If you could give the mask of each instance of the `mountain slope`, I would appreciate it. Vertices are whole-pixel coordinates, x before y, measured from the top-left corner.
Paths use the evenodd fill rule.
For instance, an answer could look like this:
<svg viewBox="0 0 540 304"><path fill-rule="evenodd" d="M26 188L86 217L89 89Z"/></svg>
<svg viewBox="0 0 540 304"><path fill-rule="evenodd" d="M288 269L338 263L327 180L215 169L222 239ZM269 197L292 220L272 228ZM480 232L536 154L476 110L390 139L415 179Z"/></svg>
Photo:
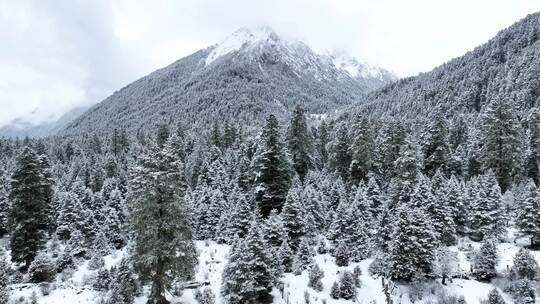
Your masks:
<svg viewBox="0 0 540 304"><path fill-rule="evenodd" d="M382 78L378 75L358 72L354 75L349 74L346 70L335 66L331 56L317 54L302 42L284 39L267 27L252 29L240 29L220 44L201 50L149 75L138 80L113 94L69 125L62 134L76 134L90 131L107 132L113 127L123 127L133 130L143 127L151 127L158 123L182 120L188 123L205 123L217 118L246 122L251 125L260 121L270 113L275 113L282 118L287 117L293 107L298 103L303 105L309 113L324 113L355 102L361 95L394 78Z"/></svg>
<svg viewBox="0 0 540 304"><path fill-rule="evenodd" d="M448 113L479 113L489 101L498 98L511 100L518 109L526 109L540 104L540 12L530 15L504 30L500 32L490 41L461 57L454 59L430 72L397 81L369 94L363 98L363 102L354 107L357 112L372 115L376 117L387 115L412 118L424 117L437 109Z"/></svg>

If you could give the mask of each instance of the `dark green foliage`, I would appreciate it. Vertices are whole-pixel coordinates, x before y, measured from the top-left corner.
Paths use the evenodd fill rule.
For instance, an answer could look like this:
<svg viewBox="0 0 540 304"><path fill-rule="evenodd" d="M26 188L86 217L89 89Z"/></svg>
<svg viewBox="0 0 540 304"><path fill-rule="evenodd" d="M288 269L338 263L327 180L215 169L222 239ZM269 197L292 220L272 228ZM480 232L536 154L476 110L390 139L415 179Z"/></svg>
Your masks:
<svg viewBox="0 0 540 304"><path fill-rule="evenodd" d="M182 167L182 163L172 151L171 146L168 141L162 149L153 149L151 154L143 155L140 159L139 165L133 168L129 199L131 228L134 236L135 246L133 256L134 265L143 280L148 280L153 284L149 302L154 303L166 303L164 292L170 287L174 280L181 279L186 279L192 276L193 268L196 263L196 251L192 239L190 224L191 220L183 200L181 179L179 173Z"/></svg>
<svg viewBox="0 0 540 304"><path fill-rule="evenodd" d="M266 124L262 131L261 138L262 141L255 161L257 176L255 182L256 187L255 190L256 199L261 213L266 218L274 208L280 212L286 197L290 182L290 166L283 144L281 140L280 129L277 119L274 115L270 115L266 120Z"/></svg>
<svg viewBox="0 0 540 304"><path fill-rule="evenodd" d="M302 181L310 168L313 168L314 164L312 155L313 153L313 147L312 138L307 126L304 110L301 106L297 105L293 113L290 125L287 131L287 146L294 170L295 170Z"/></svg>
<svg viewBox="0 0 540 304"><path fill-rule="evenodd" d="M36 256L36 257L33 261L28 270L29 277L31 282L35 283L48 282L52 282L56 275L55 267L53 262L49 256L46 253L42 252Z"/></svg>
<svg viewBox="0 0 540 304"><path fill-rule="evenodd" d="M10 198L12 205L10 213L10 221L16 224L11 235L11 257L14 262L25 263L25 267L29 267L34 258L39 250L42 249L45 242L45 231L48 227L47 216L48 207L44 189L45 185L43 168L36 153L30 147L25 147L21 152L17 160L17 164L12 176Z"/></svg>
<svg viewBox="0 0 540 304"><path fill-rule="evenodd" d="M498 260L496 244L495 240L486 240L482 245L479 250L476 254L474 259L473 268L474 269L473 273L475 277L479 280L485 281L489 281L497 275L495 268Z"/></svg>

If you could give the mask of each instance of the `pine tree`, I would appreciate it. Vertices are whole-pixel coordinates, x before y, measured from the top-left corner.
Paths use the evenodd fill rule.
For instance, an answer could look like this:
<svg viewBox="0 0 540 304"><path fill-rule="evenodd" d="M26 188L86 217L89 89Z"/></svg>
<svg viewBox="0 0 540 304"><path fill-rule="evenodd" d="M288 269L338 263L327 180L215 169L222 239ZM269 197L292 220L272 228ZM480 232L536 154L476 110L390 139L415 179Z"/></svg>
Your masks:
<svg viewBox="0 0 540 304"><path fill-rule="evenodd" d="M110 294L107 304L133 304L137 289L137 285L136 280L133 269L131 267L127 259L123 259L120 263L113 280L111 281L110 288ZM147 303L156 303L154 299L150 296Z"/></svg>
<svg viewBox="0 0 540 304"><path fill-rule="evenodd" d="M340 241L335 249L333 254L335 258L335 262L337 266L342 267L348 266L350 257L349 249L344 240Z"/></svg>
<svg viewBox="0 0 540 304"><path fill-rule="evenodd" d="M324 273L318 265L318 264L314 263L314 264L309 271L308 276L309 280L308 282L308 286L319 292L323 290L323 285L322 281L321 281L324 276Z"/></svg>
<svg viewBox="0 0 540 304"><path fill-rule="evenodd" d="M437 245L436 237L430 222L427 216L421 208L414 208L411 210L406 206L400 206L398 213L396 225L392 234L388 255L389 263L389 274L391 278L399 280L411 281L422 277L431 274L434 260L435 260L435 249Z"/></svg>
<svg viewBox="0 0 540 304"><path fill-rule="evenodd" d="M340 298L342 298L348 300L353 299L355 298L357 294L356 287L356 283L353 275L350 271L346 270L344 270L340 277L339 282Z"/></svg>
<svg viewBox="0 0 540 304"><path fill-rule="evenodd" d="M327 146L329 142L327 127L326 122L323 120L320 125L318 129L318 135L316 143L316 148L319 160L318 161L318 165L319 169L320 169L326 166L328 162L328 155Z"/></svg>
<svg viewBox="0 0 540 304"><path fill-rule="evenodd" d="M405 139L405 131L400 122L395 121L391 121L384 124L381 129L377 137L376 142L375 157L376 155L375 165L379 174L388 179L394 176L395 171L394 166L395 162L400 155L400 151Z"/></svg>
<svg viewBox="0 0 540 304"><path fill-rule="evenodd" d="M17 160L16 167L12 176L10 198L12 205L10 213L10 221L16 224L11 236L11 257L14 262L24 262L26 268L30 266L38 251L43 248L46 238L45 231L47 227L47 207L43 191L44 184L42 168L37 155L31 148L25 147L21 152Z"/></svg>
<svg viewBox="0 0 540 304"><path fill-rule="evenodd" d="M263 129L261 137L262 142L259 148L259 153L256 157L255 161L256 165L255 194L260 211L263 216L267 217L272 209L276 209L280 212L286 197L290 183L290 169L288 160L281 139L278 121L274 115L271 115L267 118L265 127Z"/></svg>
<svg viewBox="0 0 540 304"><path fill-rule="evenodd" d="M6 255L3 251L3 249L0 249L0 303L8 303L10 294L10 290L8 286L9 281L9 268L8 264L6 260Z"/></svg>
<svg viewBox="0 0 540 304"><path fill-rule="evenodd" d="M267 299L271 290L271 284L273 280L268 262L268 258L264 249L265 245L257 222L253 221L250 231L245 240L240 240L233 248L229 257L229 261L225 267L222 279L222 293L227 304L235 304L250 303Z"/></svg>
<svg viewBox="0 0 540 304"><path fill-rule="evenodd" d="M498 258L497 253L496 243L493 239L485 240L477 253L475 257L474 264L474 276L479 280L484 280L488 281L495 277L497 273L495 267L497 263Z"/></svg>
<svg viewBox="0 0 540 304"><path fill-rule="evenodd" d="M352 142L350 149L351 161L349 169L350 179L353 183L358 183L361 181L367 181L368 177L368 173L371 168L373 159L374 139L371 129L371 124L369 120L365 118L361 118L355 125L353 129Z"/></svg>
<svg viewBox="0 0 540 304"><path fill-rule="evenodd" d="M493 173L491 171L486 175L481 177L478 191L478 196L472 203L469 219L471 232L471 236L476 240L481 240L487 236L491 236L500 237L503 232L504 219L503 221L502 196L497 181Z"/></svg>
<svg viewBox="0 0 540 304"><path fill-rule="evenodd" d="M292 266L301 272L301 271L305 270L310 269L314 262L313 258L314 252L312 247L309 243L309 240L306 238L302 238L299 244L299 246L294 259L293 263L296 267Z"/></svg>
<svg viewBox="0 0 540 304"><path fill-rule="evenodd" d="M247 196L241 193L236 192L235 199L235 205L229 218L230 218L227 224L226 223L228 237L231 238L236 235L240 238L244 238L247 234L250 226L250 223L254 216L253 203L252 204Z"/></svg>
<svg viewBox="0 0 540 304"><path fill-rule="evenodd" d="M266 242L269 246L276 247L280 247L282 243L283 236L286 232L284 224L281 215L274 210L273 210L265 221L263 227L264 237Z"/></svg>
<svg viewBox="0 0 540 304"><path fill-rule="evenodd" d="M180 175L182 164L178 158L174 156L170 147L170 142L166 142L163 149L152 149L151 153L141 156L139 165L133 168L133 176L130 186L130 195L129 199L131 228L134 236L135 245L133 258L136 269L144 280L151 280L152 288L149 303L168 303L164 296L164 292L169 288L175 279L186 279L192 276L194 266L196 262L196 251L192 239L190 226L191 222L182 195L179 191L183 189Z"/></svg>
<svg viewBox="0 0 540 304"><path fill-rule="evenodd" d="M289 238L291 248L296 251L300 242L300 238L305 235L305 224L303 216L303 207L301 201L301 187L292 187L289 191L281 214L283 221L284 226Z"/></svg>
<svg viewBox="0 0 540 304"><path fill-rule="evenodd" d="M522 131L519 122L515 116L515 112L512 108L510 101L499 99L494 99L486 108L481 118L481 132L482 134L480 155L484 169L493 171L499 183L500 187L503 193L510 187L513 177L520 173L521 168L522 148L521 137L522 139Z"/></svg>
<svg viewBox="0 0 540 304"><path fill-rule="evenodd" d="M31 282L36 283L46 282L50 282L54 280L56 273L54 265L52 259L44 252L40 252L36 257L30 266L28 270L29 277Z"/></svg>
<svg viewBox="0 0 540 304"><path fill-rule="evenodd" d="M521 248L514 257L514 264L513 269L519 278L523 278L533 280L539 272L538 264L535 259L527 249Z"/></svg>
<svg viewBox="0 0 540 304"><path fill-rule="evenodd" d="M400 155L394 163L395 172L396 178L405 186L413 185L415 181L420 169L421 165L420 154L418 145L416 141L412 136L408 136L405 140L404 144L400 148Z"/></svg>
<svg viewBox="0 0 540 304"><path fill-rule="evenodd" d="M371 214L373 219L377 219L381 214L383 210L383 196L374 174L368 174L369 179L368 180L366 191L366 199L368 200Z"/></svg>
<svg viewBox="0 0 540 304"><path fill-rule="evenodd" d="M332 141L331 158L330 156L331 164L330 162L331 167L343 180L347 180L349 176L349 169L351 161L351 156L349 150L349 138L347 130L345 126L341 125L337 130L335 134L335 138L333 142Z"/></svg>
<svg viewBox="0 0 540 304"><path fill-rule="evenodd" d="M424 171L426 175L433 176L437 170L442 169L440 170L446 171L450 156L450 149L448 141L448 127L446 121L440 112L438 112L433 119L428 129L428 133L424 141L423 153L425 158L424 163Z"/></svg>
<svg viewBox="0 0 540 304"><path fill-rule="evenodd" d="M487 300L487 304L506 304L506 303L500 294L497 290L498 289L494 289L489 292Z"/></svg>
<svg viewBox="0 0 540 304"><path fill-rule="evenodd" d="M303 108L297 104L294 111L293 111L290 125L287 131L287 145L294 169L302 181L310 168L313 168L314 164L312 156L313 152L313 147L312 138L307 126L306 119Z"/></svg>
<svg viewBox="0 0 540 304"><path fill-rule="evenodd" d="M530 235L532 245L532 239L536 236L540 235L540 194L534 182L530 181L529 182L526 187L524 200L519 204L517 212L516 224L520 231L525 234Z"/></svg>

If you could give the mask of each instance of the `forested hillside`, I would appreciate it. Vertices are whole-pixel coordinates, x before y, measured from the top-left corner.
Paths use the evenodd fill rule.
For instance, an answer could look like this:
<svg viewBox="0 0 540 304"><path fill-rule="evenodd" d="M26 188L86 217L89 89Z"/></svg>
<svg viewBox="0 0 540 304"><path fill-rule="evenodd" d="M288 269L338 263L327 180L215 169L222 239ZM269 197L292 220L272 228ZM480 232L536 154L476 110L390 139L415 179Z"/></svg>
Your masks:
<svg viewBox="0 0 540 304"><path fill-rule="evenodd" d="M328 70L316 68L300 75L294 65L309 62L312 68L324 63L318 56L289 61L290 57L271 57L297 49L285 43L264 43L223 50L209 49L196 53L121 90L69 126L64 135L42 139L0 139L0 302L73 303L73 298L88 303L229 303L470 303L537 303L539 298L540 194L540 110L538 106L538 75L524 71L536 68L538 61L525 62L525 54L538 55L539 13L521 20L475 51L423 75L394 83L368 95L350 114L335 118L327 113L361 95L361 85L335 67ZM238 101L238 93L280 94L280 104ZM243 70L245 61L265 59L260 71ZM193 92L208 94L208 98L190 99ZM208 81L184 82L187 74L194 78ZM298 91L306 94L306 100L296 100ZM192 88L178 94L176 86Z"/></svg>

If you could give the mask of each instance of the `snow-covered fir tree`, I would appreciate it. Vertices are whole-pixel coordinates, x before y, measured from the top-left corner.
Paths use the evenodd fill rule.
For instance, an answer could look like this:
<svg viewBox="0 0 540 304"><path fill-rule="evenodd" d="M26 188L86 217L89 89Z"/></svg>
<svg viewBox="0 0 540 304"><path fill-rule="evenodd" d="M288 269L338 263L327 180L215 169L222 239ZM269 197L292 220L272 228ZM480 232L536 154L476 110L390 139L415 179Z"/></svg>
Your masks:
<svg viewBox="0 0 540 304"><path fill-rule="evenodd" d="M171 151L170 142L166 142L162 149L152 147L152 154L142 155L139 164L134 167L132 172L133 178L130 185L130 219L132 232L134 236L135 246L133 256L135 267L143 279L151 282L152 288L149 302L159 304L168 302L164 296L167 289L171 287L173 280L180 278L186 279L192 276L193 268L196 263L196 251L192 239L189 214L180 192L182 188L179 173L182 167L182 163Z"/></svg>

